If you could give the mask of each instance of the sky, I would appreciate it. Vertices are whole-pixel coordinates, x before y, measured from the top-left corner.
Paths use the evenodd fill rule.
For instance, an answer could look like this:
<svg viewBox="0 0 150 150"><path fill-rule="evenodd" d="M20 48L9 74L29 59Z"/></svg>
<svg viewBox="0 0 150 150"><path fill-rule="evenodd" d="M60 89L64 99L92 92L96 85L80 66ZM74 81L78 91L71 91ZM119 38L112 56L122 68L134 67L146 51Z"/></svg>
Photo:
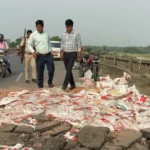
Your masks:
<svg viewBox="0 0 150 150"><path fill-rule="evenodd" d="M150 0L23 0L0 0L0 19L1 17L0 26L0 33L4 34L6 39L14 40L19 37L22 37L25 28L28 29L35 30L35 21L39 19L43 20L45 24L45 31L49 33L50 36L61 36L61 35L65 29L65 19L72 19L74 22L74 29L81 34L82 41L83 45L93 45L100 46L104 45L111 46L145 46L150 45Z"/></svg>

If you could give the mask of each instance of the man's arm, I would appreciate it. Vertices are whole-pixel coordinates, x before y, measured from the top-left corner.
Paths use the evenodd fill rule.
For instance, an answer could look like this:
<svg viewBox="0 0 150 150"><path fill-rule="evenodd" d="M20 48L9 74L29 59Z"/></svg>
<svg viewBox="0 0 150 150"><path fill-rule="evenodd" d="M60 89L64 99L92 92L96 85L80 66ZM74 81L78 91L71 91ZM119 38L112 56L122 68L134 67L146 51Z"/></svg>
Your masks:
<svg viewBox="0 0 150 150"><path fill-rule="evenodd" d="M76 40L77 44L76 42L77 46L77 52L78 50L77 61L81 62L79 61L81 61L81 56L82 46L81 37L79 33L77 33L76 36Z"/></svg>
<svg viewBox="0 0 150 150"><path fill-rule="evenodd" d="M21 38L23 39L21 40L19 49L21 57L23 55L23 51L22 53L23 49L23 46L25 46L25 38Z"/></svg>
<svg viewBox="0 0 150 150"><path fill-rule="evenodd" d="M48 39L49 43L48 42L50 50L52 53L52 47L50 37L48 34L49 41Z"/></svg>
<svg viewBox="0 0 150 150"><path fill-rule="evenodd" d="M82 48L82 46L81 37L79 33L77 33L76 36L77 48L78 52L81 52Z"/></svg>
<svg viewBox="0 0 150 150"><path fill-rule="evenodd" d="M63 53L64 50L64 46L63 35L61 37L61 47L60 49Z"/></svg>
<svg viewBox="0 0 150 150"><path fill-rule="evenodd" d="M8 43L6 42L5 41L6 50L9 49Z"/></svg>
<svg viewBox="0 0 150 150"><path fill-rule="evenodd" d="M61 43L60 54L60 58L62 61L63 57L64 47L63 38L63 34L61 37Z"/></svg>
<svg viewBox="0 0 150 150"><path fill-rule="evenodd" d="M31 34L28 41L28 48L31 53L34 53L35 51L33 47L34 47L34 43L33 34Z"/></svg>

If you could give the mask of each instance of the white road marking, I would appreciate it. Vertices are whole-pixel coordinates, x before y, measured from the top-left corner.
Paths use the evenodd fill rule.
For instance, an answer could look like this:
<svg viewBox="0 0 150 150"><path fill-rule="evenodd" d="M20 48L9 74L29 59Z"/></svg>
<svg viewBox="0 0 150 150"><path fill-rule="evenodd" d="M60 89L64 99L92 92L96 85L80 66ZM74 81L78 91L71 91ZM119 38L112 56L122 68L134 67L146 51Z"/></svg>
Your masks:
<svg viewBox="0 0 150 150"><path fill-rule="evenodd" d="M23 71L22 74L21 72L15 81L18 82L21 78L23 75Z"/></svg>

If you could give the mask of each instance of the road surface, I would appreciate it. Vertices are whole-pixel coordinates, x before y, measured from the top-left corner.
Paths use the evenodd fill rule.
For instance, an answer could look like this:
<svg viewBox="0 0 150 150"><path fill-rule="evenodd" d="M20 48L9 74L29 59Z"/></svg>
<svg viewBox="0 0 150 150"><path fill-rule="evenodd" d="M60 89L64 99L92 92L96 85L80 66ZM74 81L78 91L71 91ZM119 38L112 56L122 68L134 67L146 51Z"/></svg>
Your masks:
<svg viewBox="0 0 150 150"><path fill-rule="evenodd" d="M27 89L31 88L32 89L37 88L37 86L36 84L31 82L32 83L28 83L30 84L25 83L24 74L24 64L22 64L21 65L19 56L16 56L16 54L11 56L12 66L12 72L11 76L7 71L7 76L4 78L0 78L0 89L13 88L18 88L18 89L22 88ZM54 61L55 63L55 69L54 82L53 82L55 86L62 86L63 80L65 76L65 70L64 66L63 61ZM44 83L44 87L45 87L49 86L47 84L48 76L47 69L45 66ZM76 79L77 81L78 79L78 72L76 71L74 71L74 75ZM31 75L30 73L30 80L32 80Z"/></svg>

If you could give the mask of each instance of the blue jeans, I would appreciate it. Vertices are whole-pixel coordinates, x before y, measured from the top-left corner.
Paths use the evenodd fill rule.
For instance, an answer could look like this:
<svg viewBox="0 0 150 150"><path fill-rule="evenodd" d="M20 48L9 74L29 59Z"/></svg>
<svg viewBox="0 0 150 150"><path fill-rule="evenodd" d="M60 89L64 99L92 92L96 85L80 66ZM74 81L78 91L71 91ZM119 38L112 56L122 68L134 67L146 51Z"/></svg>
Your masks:
<svg viewBox="0 0 150 150"><path fill-rule="evenodd" d="M48 72L49 79L48 80L48 85L52 84L53 79L54 75L55 68L52 54L50 53L46 55L38 55L36 61L37 72L38 86L39 88L43 88L44 86L43 87L44 78L43 80L44 76L44 72L45 64L46 64Z"/></svg>

